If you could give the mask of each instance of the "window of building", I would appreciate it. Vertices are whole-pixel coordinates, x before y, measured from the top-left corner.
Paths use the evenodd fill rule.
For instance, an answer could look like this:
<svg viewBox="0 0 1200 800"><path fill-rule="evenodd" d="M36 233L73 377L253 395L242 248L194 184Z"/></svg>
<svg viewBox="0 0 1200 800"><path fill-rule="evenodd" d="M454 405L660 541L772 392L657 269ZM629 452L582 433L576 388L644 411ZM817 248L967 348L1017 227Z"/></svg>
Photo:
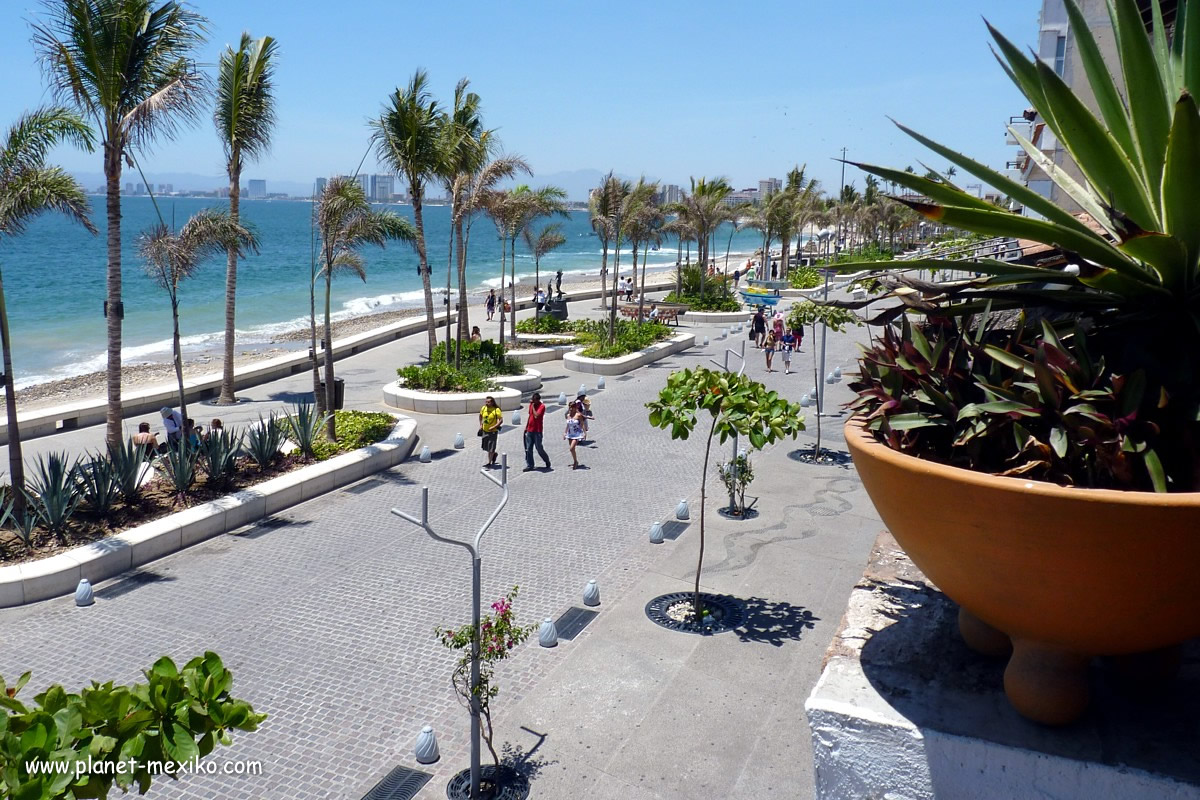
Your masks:
<svg viewBox="0 0 1200 800"><path fill-rule="evenodd" d="M1058 36L1056 42L1054 65L1054 71L1061 78L1064 73L1066 36Z"/></svg>

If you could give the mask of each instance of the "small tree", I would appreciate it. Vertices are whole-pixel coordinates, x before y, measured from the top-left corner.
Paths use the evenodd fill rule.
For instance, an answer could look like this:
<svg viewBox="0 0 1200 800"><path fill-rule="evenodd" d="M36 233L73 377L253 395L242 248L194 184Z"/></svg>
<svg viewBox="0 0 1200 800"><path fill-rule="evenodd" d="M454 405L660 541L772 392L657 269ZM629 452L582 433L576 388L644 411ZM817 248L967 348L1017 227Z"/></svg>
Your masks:
<svg viewBox="0 0 1200 800"><path fill-rule="evenodd" d="M808 325L812 334L810 340L814 363L814 374L817 390L821 391L820 386L825 377L820 374L816 343L816 331L818 323L837 333L841 333L849 326L861 326L864 321L852 312L844 308L816 303L809 301L804 301L791 306L786 321L790 330L802 330ZM821 450L821 421L819 412L817 418L817 433L813 455L814 461L819 457Z"/></svg>
<svg viewBox="0 0 1200 800"><path fill-rule="evenodd" d="M254 731L267 715L255 712L248 702L231 697L232 676L216 653L208 652L179 668L170 658L162 657L144 674L145 683L123 686L95 683L72 695L56 684L36 696L31 706L16 698L31 676L27 672L10 688L0 678L0 703L6 715L0 723L0 796L44 800L108 796L114 782L125 792L134 787L143 795L160 773L150 771L150 762L194 763L209 755L217 743L231 745L231 730ZM116 770L118 761L133 769Z"/></svg>
<svg viewBox="0 0 1200 800"><path fill-rule="evenodd" d="M746 491L754 477L752 464L747 454L739 453L735 458L720 465L720 475L723 484L733 499L733 503L727 512L736 515L744 515L746 511L745 497Z"/></svg>
<svg viewBox="0 0 1200 800"><path fill-rule="evenodd" d="M508 657L510 653L531 635L536 625L522 626L515 624L512 604L520 589L515 585L507 595L490 605L494 612L481 620L478 646L479 662L479 683L474 693L484 725L481 732L498 772L500 768L499 758L493 744L493 727L490 712L490 700L498 695L499 689L493 681L494 665ZM435 628L435 632L445 647L462 652L451 675L451 682L456 694L465 707L471 710L473 693L471 683L472 647L475 638L473 625L469 623L456 629Z"/></svg>
<svg viewBox="0 0 1200 800"><path fill-rule="evenodd" d="M794 438L805 427L799 405L789 402L775 391L768 391L764 385L745 376L699 368L695 370L685 369L672 374L656 400L648 404L650 425L671 430L672 439L687 439L695 428L700 412L708 412L712 418L706 440L701 479L699 553L695 581L693 608L696 622L701 621L703 612L700 595L700 584L705 542L705 500L711 445L716 435L722 443L735 434L746 437L755 450L788 436Z"/></svg>

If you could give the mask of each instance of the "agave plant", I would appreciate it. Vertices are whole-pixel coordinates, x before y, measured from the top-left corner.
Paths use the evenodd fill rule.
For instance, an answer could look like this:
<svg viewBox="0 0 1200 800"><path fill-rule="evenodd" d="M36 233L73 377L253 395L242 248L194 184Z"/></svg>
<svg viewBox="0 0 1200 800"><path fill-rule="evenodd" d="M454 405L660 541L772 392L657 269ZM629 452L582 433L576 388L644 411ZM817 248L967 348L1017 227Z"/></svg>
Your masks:
<svg viewBox="0 0 1200 800"><path fill-rule="evenodd" d="M111 459L102 453L96 453L88 460L79 462L76 467L75 478L78 484L82 502L93 512L103 518L108 516L121 494L121 485L118 474Z"/></svg>
<svg viewBox="0 0 1200 800"><path fill-rule="evenodd" d="M135 503L141 498L141 480L146 469L147 452L145 446L137 444L130 437L123 444L109 450L109 460L114 473L114 478L121 496L126 503Z"/></svg>
<svg viewBox="0 0 1200 800"><path fill-rule="evenodd" d="M197 477L200 449L191 445L184 439L176 446L169 447L164 457L158 462L158 467L173 489L175 502L179 505L187 505L187 493L195 483Z"/></svg>
<svg viewBox="0 0 1200 800"><path fill-rule="evenodd" d="M997 188L1040 218L1008 212L960 189L943 175L926 176L860 163L862 169L924 195L926 201L900 200L932 221L978 233L1031 240L1053 246L1065 255L1058 266L1021 266L997 260L964 261L929 259L907 263L914 269L955 270L978 274L974 279L928 283L901 276L888 278L891 296L901 301L874 321L886 321L911 308L938 317L975 314L986 308L1031 310L1051 314L1068 339L1076 320L1089 330L1090 349L1106 357L1106 368L1125 381L1142 369L1145 385L1133 416L1161 420L1162 431L1146 442L1163 463L1164 479L1154 485L1172 491L1200 491L1200 460L1196 446L1200 406L1200 206L1194 199L1194 177L1200 173L1200 112L1192 92L1200 90L1200 4L1181 4L1173 38L1169 42L1158 0L1151 0L1152 33L1148 35L1135 0L1107 0L1122 80L1114 80L1076 2L1064 1L1099 117L1046 63L1027 56L989 25L1001 64L1078 166L1084 180L1076 180L1016 130L1010 130L1029 156L1087 215L1073 215L1029 188L906 127L901 129L964 171ZM851 272L866 265L842 266Z"/></svg>
<svg viewBox="0 0 1200 800"><path fill-rule="evenodd" d="M315 455L314 444L332 414L324 415L320 414L312 403L302 402L295 405L295 413L284 412L289 436L296 445L305 460L312 459Z"/></svg>
<svg viewBox="0 0 1200 800"><path fill-rule="evenodd" d="M206 474L208 484L223 491L231 486L237 474L238 468L237 459L242 455L243 433L222 429L210 432L208 438L202 442L198 450L200 464Z"/></svg>
<svg viewBox="0 0 1200 800"><path fill-rule="evenodd" d="M60 543L65 544L71 520L83 497L75 481L76 462L69 462L67 453L52 453L45 457L39 456L30 484L33 511L40 525L57 537Z"/></svg>
<svg viewBox="0 0 1200 800"><path fill-rule="evenodd" d="M246 441L246 453L261 471L267 469L279 455L286 437L277 415L272 411L266 420L259 416L258 426L250 426Z"/></svg>

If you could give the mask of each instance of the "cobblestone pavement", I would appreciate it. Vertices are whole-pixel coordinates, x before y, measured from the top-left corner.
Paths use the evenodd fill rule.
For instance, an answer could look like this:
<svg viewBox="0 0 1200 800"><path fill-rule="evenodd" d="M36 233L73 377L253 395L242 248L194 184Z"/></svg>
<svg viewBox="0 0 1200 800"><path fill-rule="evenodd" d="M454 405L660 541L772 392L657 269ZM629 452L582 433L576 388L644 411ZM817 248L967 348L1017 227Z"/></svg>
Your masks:
<svg viewBox="0 0 1200 800"><path fill-rule="evenodd" d="M499 493L478 471L484 460L476 445L474 418L417 415L419 437L437 454L433 464L406 464L292 509L256 526L211 540L99 586L95 606L79 610L69 597L0 613L0 675L33 670L32 688L58 682L74 690L93 679L129 682L164 652L181 661L209 649L219 652L235 675L234 692L271 716L258 732L240 735L210 757L217 764L244 759L262 763L260 776L194 775L157 784L150 794L164 798L359 798L393 765L412 764L411 747L422 724L435 725L444 755L424 796L440 795L447 777L466 763L466 715L453 698L448 679L453 656L435 643L433 628L469 621L470 565L464 551L431 541L423 532L388 513L392 507L418 512L421 485L429 485L431 522L442 535L471 536L493 508ZM675 441L647 424L645 407L672 369L706 362L722 349L715 330L697 329L697 348L631 374L607 380L607 389L594 393L593 443L580 452L586 469L572 472L561 433L562 409L552 401L545 429L554 471L522 473L521 432L506 423L499 449L509 454L512 499L483 542L484 603L519 584L518 616L529 623L576 605L586 581L597 578L607 603L628 593L660 556L642 547L650 521L668 518L681 497L695 497L701 441ZM499 672L506 705L529 697L567 656L567 649L541 650L533 642ZM373 407L366 390L390 380L402 349L354 356L340 371L362 390L357 407ZM810 377L767 375L756 351L747 372L796 397L811 385L811 342L795 361ZM595 384L595 378L567 372L560 361L542 364L545 399ZM829 368L850 363L860 331L830 340ZM283 396L304 384L303 376L256 389L260 397ZM453 451L452 438L459 430L467 436L467 450ZM844 386L835 386L829 402L850 397ZM707 349L698 342L705 333L715 338Z"/></svg>

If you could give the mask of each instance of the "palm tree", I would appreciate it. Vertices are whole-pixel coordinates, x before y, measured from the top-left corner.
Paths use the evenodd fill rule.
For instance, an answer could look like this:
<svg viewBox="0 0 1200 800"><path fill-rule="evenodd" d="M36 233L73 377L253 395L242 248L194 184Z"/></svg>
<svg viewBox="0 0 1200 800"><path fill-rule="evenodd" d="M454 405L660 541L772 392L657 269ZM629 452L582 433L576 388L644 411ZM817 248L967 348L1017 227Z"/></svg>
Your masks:
<svg viewBox="0 0 1200 800"><path fill-rule="evenodd" d="M669 221L665 223L662 229L664 233L676 236L677 240L676 286L675 291L677 296L682 295L683 253L684 243L687 241L690 255L690 242L695 239L695 232L688 220L680 216L675 216ZM672 210L675 206L669 206L664 209L664 213L679 213ZM735 220L735 228L737 224Z"/></svg>
<svg viewBox="0 0 1200 800"><path fill-rule="evenodd" d="M663 228L665 224L665 217L661 205L656 202L652 196L650 200L644 204L637 214L634 222L638 232L638 239L642 245L642 268L640 284L638 312L638 321L640 325L643 320L644 302L646 290L646 277L648 253L651 245L660 246L663 240Z"/></svg>
<svg viewBox="0 0 1200 800"><path fill-rule="evenodd" d="M456 84L453 107L441 120L442 173L441 178L451 202L451 217L448 231L447 278L446 352L448 362L452 351L451 345L449 303L452 284L456 232L461 250L463 208L469 195L471 178L482 166L487 157L491 138L490 131L484 131L479 111L480 99L476 93L467 91L470 82L465 77ZM466 301L465 260L459 255L458 343L462 342L464 325L469 325L469 314Z"/></svg>
<svg viewBox="0 0 1200 800"><path fill-rule="evenodd" d="M173 324L172 343L181 417L187 417L179 323L179 288L182 281L192 276L205 260L219 253L257 251L258 241L255 235L236 221L230 212L205 209L192 216L176 235L162 221L141 234L138 243L139 254L145 262L146 272L159 286L167 291L170 300Z"/></svg>
<svg viewBox="0 0 1200 800"><path fill-rule="evenodd" d="M430 269L428 263L423 220L423 198L426 184L446 172L444 161L446 154L442 132L442 112L428 90L428 76L426 70L418 69L404 89L396 88L381 116L370 123L379 159L393 171L403 175L408 182L416 231L416 248L419 262L418 269L423 284L428 342L428 353L431 358L436 344L436 335Z"/></svg>
<svg viewBox="0 0 1200 800"><path fill-rule="evenodd" d="M229 183L229 215L235 225L240 222L240 183L244 162L256 159L266 152L276 120L274 90L274 59L278 48L276 40L268 36L253 40L248 33L243 33L237 50L226 46L219 59L214 122L226 156L226 166ZM235 323L237 270L240 246L228 248L227 257L223 373L218 404L235 403L234 370Z"/></svg>
<svg viewBox="0 0 1200 800"><path fill-rule="evenodd" d="M631 245L632 263L632 276L635 282L638 280L638 249L646 240L655 236L658 228L653 224L657 209L653 201L658 188L658 183L647 183L643 176L622 200L621 212L619 216L618 233L622 233ZM610 341L614 339L615 331L610 329ZM639 321L642 304L639 298ZM644 288L644 276L642 282Z"/></svg>
<svg viewBox="0 0 1200 800"><path fill-rule="evenodd" d="M328 413L326 436L331 441L335 441L334 404L335 397L333 357L331 330L331 286L334 274L347 271L366 281L365 261L358 250L368 244L384 247L388 240L397 240L420 246L420 235L409 222L390 211L373 212L360 184L351 178L339 177L330 180L317 200L316 221L320 252L320 270L317 277L324 277L324 343L325 391L323 407ZM314 374L314 395L319 394L319 374Z"/></svg>
<svg viewBox="0 0 1200 800"><path fill-rule="evenodd" d="M76 109L100 131L106 187L107 239L106 313L107 323L107 390L106 439L110 449L122 444L121 369L122 316L120 179L123 164L158 139L172 137L183 125L198 119L204 97L204 81L196 66L193 53L205 39L206 20L173 0L58 0L47 4L47 18L33 24L33 41L55 95Z"/></svg>
<svg viewBox="0 0 1200 800"><path fill-rule="evenodd" d="M540 258L564 244L567 238L561 233L562 223L550 223L535 233L532 227L526 226L523 232L523 238L526 245L535 259L535 285L540 285Z"/></svg>
<svg viewBox="0 0 1200 800"><path fill-rule="evenodd" d="M614 203L617 193L613 190L614 184L620 184L611 171L602 180L599 186L589 194L589 216L591 227L602 243L601 290L602 309L607 309L608 249L612 234L615 217Z"/></svg>
<svg viewBox="0 0 1200 800"><path fill-rule="evenodd" d="M516 240L527 227L539 217L551 215L568 216L565 205L566 193L560 187L546 186L534 190L526 185L516 187L509 195L509 201L512 205L511 226L508 231L508 238L510 250L510 285L512 312L509 317L511 339L515 341L516 312L517 306L516 294L515 255Z"/></svg>
<svg viewBox="0 0 1200 800"><path fill-rule="evenodd" d="M63 108L45 108L25 114L9 129L0 146L0 244L10 237L20 234L29 220L45 211L56 211L81 224L91 233L96 234L96 229L88 217L89 207L83 188L60 168L45 165L45 156L58 142L70 142L91 152L95 136L82 120ZM0 352L2 358L8 441L9 476L14 512L19 519L23 517L25 504L23 460L14 382L11 341L2 277L0 273Z"/></svg>
<svg viewBox="0 0 1200 800"><path fill-rule="evenodd" d="M725 202L726 197L732 192L732 188L724 178L709 180L703 177L698 180L691 178L691 192L685 194L681 202L675 204L668 210L687 222L695 233L701 269L700 290L703 295L706 273L709 260L710 240L721 223L736 218L737 212Z"/></svg>

